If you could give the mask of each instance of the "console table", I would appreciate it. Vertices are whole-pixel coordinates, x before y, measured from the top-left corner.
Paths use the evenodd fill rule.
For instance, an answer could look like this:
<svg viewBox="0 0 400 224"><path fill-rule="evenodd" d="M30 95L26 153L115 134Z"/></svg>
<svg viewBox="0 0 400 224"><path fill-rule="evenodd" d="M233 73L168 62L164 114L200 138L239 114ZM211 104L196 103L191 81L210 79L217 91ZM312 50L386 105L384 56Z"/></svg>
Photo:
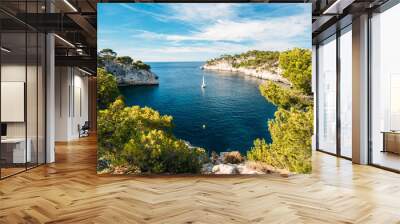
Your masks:
<svg viewBox="0 0 400 224"><path fill-rule="evenodd" d="M383 135L383 148L382 152L389 152L393 153L400 154L400 131L384 131L380 133L384 134Z"/></svg>
<svg viewBox="0 0 400 224"><path fill-rule="evenodd" d="M32 143L30 138L27 139L23 138L4 138L6 139L1 139L1 150L2 150L1 154L2 160L5 160L5 163L12 164L20 164L28 162L31 162L31 147ZM28 143L26 147L25 146L26 142Z"/></svg>

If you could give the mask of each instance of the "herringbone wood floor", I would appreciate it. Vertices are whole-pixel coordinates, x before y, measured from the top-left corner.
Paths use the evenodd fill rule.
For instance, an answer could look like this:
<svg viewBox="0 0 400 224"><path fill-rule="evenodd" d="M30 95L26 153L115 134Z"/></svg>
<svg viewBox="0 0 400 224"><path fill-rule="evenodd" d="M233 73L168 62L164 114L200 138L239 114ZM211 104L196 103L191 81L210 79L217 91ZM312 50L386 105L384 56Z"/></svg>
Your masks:
<svg viewBox="0 0 400 224"><path fill-rule="evenodd" d="M400 175L367 166L352 165L349 161L320 153L315 153L313 159L314 171L312 175L300 175L287 178L271 175L251 177L247 176L227 177L159 177L155 178L118 176L106 177L96 175L95 169L96 159L96 142L93 137L68 144L58 144L55 164L40 167L10 178L0 181L0 223L179 223L374 223L400 223Z"/></svg>

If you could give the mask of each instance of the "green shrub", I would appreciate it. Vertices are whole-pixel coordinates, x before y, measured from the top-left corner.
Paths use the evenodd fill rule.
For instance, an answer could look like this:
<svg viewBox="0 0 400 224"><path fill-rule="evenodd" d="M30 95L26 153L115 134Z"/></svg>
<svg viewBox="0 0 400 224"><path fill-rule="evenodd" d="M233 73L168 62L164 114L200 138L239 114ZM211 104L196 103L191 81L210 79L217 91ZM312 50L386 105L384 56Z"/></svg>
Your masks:
<svg viewBox="0 0 400 224"><path fill-rule="evenodd" d="M198 173L201 168L205 154L205 151L199 148L191 149L181 140L177 139L163 131L159 130L153 130L147 133L145 133L139 138L132 138L124 147L123 155L130 163L135 164L140 168L142 172L157 173Z"/></svg>
<svg viewBox="0 0 400 224"><path fill-rule="evenodd" d="M100 146L104 146L111 152L118 156L120 155L125 145L131 138L138 137L143 133L146 133L152 130L162 130L171 133L172 129L172 116L161 116L158 112L147 107L141 108L138 106L126 107L122 99L118 99L110 105L108 109L98 111L98 142Z"/></svg>
<svg viewBox="0 0 400 224"><path fill-rule="evenodd" d="M313 110L311 106L306 112L291 108L290 112L281 108L275 112L275 119L269 121L268 124L272 140L272 144L267 144L264 139L256 139L253 146L246 156L249 160L260 161L264 162L278 168L287 169L292 172L303 173L307 173L311 172L311 145L313 130Z"/></svg>
<svg viewBox="0 0 400 224"><path fill-rule="evenodd" d="M305 95L311 95L312 91L311 90L311 80L312 76L311 71L312 68L311 51L307 49L294 48L294 49L286 51L281 53L279 57L279 65L283 70L283 76L290 80L293 85L295 89L302 91Z"/></svg>
<svg viewBox="0 0 400 224"><path fill-rule="evenodd" d="M173 124L171 116L163 116L153 109L146 107L142 108L138 106L126 107L122 99L118 99L105 110L100 110L98 116L98 148L99 158L103 158L110 162L114 167L131 165L139 167L141 172L158 173L195 173L199 172L203 163L206 158L206 154L204 150L200 148L190 148L185 142L174 137L172 133Z"/></svg>

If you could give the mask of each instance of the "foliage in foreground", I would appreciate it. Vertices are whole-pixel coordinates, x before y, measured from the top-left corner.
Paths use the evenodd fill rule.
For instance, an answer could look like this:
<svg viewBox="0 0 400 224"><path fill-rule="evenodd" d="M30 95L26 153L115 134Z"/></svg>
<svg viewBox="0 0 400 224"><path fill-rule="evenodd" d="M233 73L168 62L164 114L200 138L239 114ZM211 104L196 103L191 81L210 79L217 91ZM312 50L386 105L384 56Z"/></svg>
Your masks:
<svg viewBox="0 0 400 224"><path fill-rule="evenodd" d="M287 169L292 172L303 173L307 173L311 172L311 138L313 131L313 111L309 110L305 112L294 109L289 111L281 108L275 113L275 119L269 121L268 124L272 139L272 143L268 144L264 139L257 139L254 141L254 145L248 153L247 156L249 160L261 161L278 168Z"/></svg>
<svg viewBox="0 0 400 224"><path fill-rule="evenodd" d="M163 116L153 109L146 107L142 108L138 106L127 107L121 99L117 99L107 109L99 111L98 118L98 137L99 157L109 161L114 166L131 166L139 169L141 173L198 173L206 156L205 151L200 148L190 148L185 142L174 137L172 133L173 125L171 116Z"/></svg>
<svg viewBox="0 0 400 224"><path fill-rule="evenodd" d="M283 76L289 79L292 84L291 87L286 86L267 81L260 85L260 92L267 100L277 106L278 110L275 113L275 118L268 122L269 131L273 142L269 144L263 139L256 139L252 148L247 152L247 159L254 161L261 161L278 168L287 169L292 172L303 173L307 173L311 172L311 145L313 130L313 103L311 93L311 50L299 49L295 49L280 53L279 65L283 70Z"/></svg>
<svg viewBox="0 0 400 224"><path fill-rule="evenodd" d="M98 67L97 72L97 108L99 109L103 109L107 108L109 104L115 100L119 95L120 94L115 76L111 75L113 74L108 73L103 69Z"/></svg>

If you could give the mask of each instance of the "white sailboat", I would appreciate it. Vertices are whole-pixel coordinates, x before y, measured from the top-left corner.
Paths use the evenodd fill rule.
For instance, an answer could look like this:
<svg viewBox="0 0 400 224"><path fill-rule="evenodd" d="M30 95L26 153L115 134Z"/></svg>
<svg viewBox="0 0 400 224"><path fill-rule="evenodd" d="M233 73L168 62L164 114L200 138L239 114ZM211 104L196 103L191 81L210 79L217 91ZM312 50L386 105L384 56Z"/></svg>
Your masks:
<svg viewBox="0 0 400 224"><path fill-rule="evenodd" d="M204 76L203 75L202 83L201 87L204 88L206 87L206 85Z"/></svg>

